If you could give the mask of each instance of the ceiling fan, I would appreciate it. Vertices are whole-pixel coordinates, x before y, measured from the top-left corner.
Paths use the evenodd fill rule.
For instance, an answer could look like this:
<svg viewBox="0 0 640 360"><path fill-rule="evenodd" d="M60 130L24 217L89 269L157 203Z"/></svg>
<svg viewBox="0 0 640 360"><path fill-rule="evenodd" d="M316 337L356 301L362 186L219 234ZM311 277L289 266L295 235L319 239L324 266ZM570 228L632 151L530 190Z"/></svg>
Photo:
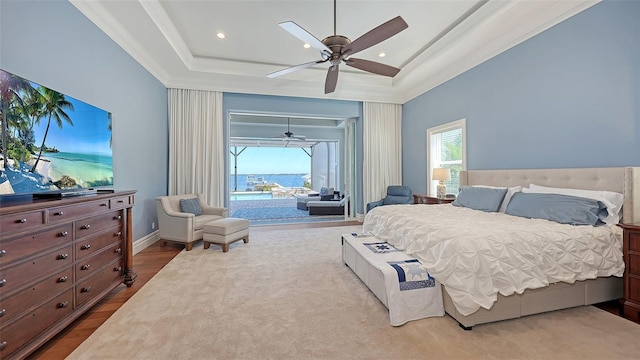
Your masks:
<svg viewBox="0 0 640 360"><path fill-rule="evenodd" d="M294 135L294 134L290 129L290 120L291 119L287 118L287 130L282 136L283 140L287 141L292 140L305 140L306 138L305 136L299 135Z"/></svg>
<svg viewBox="0 0 640 360"><path fill-rule="evenodd" d="M320 51L321 60L306 63L287 68L268 74L267 77L272 78L310 67L322 63L329 62L331 65L328 70L325 82L325 94L335 91L340 63L344 62L348 66L376 74L392 77L398 73L400 69L381 63L363 59L353 58L351 56L383 41L395 35L409 26L400 15L376 27L353 41L342 35L336 35L336 0L334 0L334 34L325 38L321 41L291 20L278 24L294 36Z"/></svg>

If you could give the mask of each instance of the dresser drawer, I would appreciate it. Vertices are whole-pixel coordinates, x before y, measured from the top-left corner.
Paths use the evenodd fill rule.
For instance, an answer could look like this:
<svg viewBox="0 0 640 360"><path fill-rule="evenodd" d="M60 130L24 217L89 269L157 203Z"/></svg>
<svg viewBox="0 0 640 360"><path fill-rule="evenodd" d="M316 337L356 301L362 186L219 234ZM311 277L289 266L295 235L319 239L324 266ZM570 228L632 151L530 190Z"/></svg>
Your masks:
<svg viewBox="0 0 640 360"><path fill-rule="evenodd" d="M76 218L89 216L109 211L109 199L102 199L104 200L99 200L64 206L55 207L48 209L48 219L49 223L58 223L71 221Z"/></svg>
<svg viewBox="0 0 640 360"><path fill-rule="evenodd" d="M0 268L12 262L62 245L71 241L72 233L72 228L71 224L65 225L35 233L7 240L0 240Z"/></svg>
<svg viewBox="0 0 640 360"><path fill-rule="evenodd" d="M100 270L102 267L110 262L122 257L122 243L117 243L106 249L89 257L83 259L76 263L76 281L79 281L90 276Z"/></svg>
<svg viewBox="0 0 640 360"><path fill-rule="evenodd" d="M19 319L5 327L0 328L0 344L4 342L4 347L0 352L0 358L5 358L38 335L73 311L73 289L69 290L51 299L34 311L26 314Z"/></svg>
<svg viewBox="0 0 640 360"><path fill-rule="evenodd" d="M60 293L71 288L73 284L73 269L70 265L70 267L53 275L42 281L29 287L18 293L3 300L0 300L0 320L5 323L10 321L41 301L49 297L53 294Z"/></svg>
<svg viewBox="0 0 640 360"><path fill-rule="evenodd" d="M132 201L132 197L128 196L119 196L121 197L117 197L110 199L110 208L113 209L119 209L123 208L128 207L130 206Z"/></svg>
<svg viewBox="0 0 640 360"><path fill-rule="evenodd" d="M629 277L629 300L630 300L637 303L640 302L640 278Z"/></svg>
<svg viewBox="0 0 640 360"><path fill-rule="evenodd" d="M629 262L626 266L626 270L628 274L633 275L640 276L640 254L636 255L637 254L629 254Z"/></svg>
<svg viewBox="0 0 640 360"><path fill-rule="evenodd" d="M84 303L98 294L116 283L122 283L124 279L123 276L123 262L121 257L118 261L115 261L108 266L96 272L90 277L79 283L76 287L76 306L80 306Z"/></svg>
<svg viewBox="0 0 640 360"><path fill-rule="evenodd" d="M75 223L76 239L83 238L103 231L109 228L118 226L122 224L123 215L123 211L119 210L105 214L85 219L80 220Z"/></svg>
<svg viewBox="0 0 640 360"><path fill-rule="evenodd" d="M72 264L72 244L31 260L20 263L12 267L0 270L0 291L3 295L7 295L20 288L53 272L59 271L63 268Z"/></svg>
<svg viewBox="0 0 640 360"><path fill-rule="evenodd" d="M40 210L39 211L35 211L12 214L8 214L0 216L0 229L2 229L2 237L9 235L11 233L15 233L23 231L36 231L38 226L43 226L44 222L44 211Z"/></svg>
<svg viewBox="0 0 640 360"><path fill-rule="evenodd" d="M629 235L629 250L632 251L640 252L640 232L630 232Z"/></svg>
<svg viewBox="0 0 640 360"><path fill-rule="evenodd" d="M104 248L104 247L117 242L121 244L122 238L122 227L117 227L112 229L108 229L101 233L94 236L84 238L76 242L75 246L76 252L76 260L82 259Z"/></svg>

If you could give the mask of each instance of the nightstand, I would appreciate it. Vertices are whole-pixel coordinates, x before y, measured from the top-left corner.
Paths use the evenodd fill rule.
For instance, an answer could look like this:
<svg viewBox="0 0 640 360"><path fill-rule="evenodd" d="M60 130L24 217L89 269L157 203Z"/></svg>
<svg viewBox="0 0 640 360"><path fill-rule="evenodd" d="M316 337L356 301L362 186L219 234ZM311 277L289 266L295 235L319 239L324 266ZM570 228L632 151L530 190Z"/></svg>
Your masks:
<svg viewBox="0 0 640 360"><path fill-rule="evenodd" d="M624 317L636 322L640 322L640 222L633 224L619 224L624 229L623 242L623 253L625 265L625 270L623 278L624 284L624 292L623 315Z"/></svg>
<svg viewBox="0 0 640 360"><path fill-rule="evenodd" d="M429 196L426 194L413 194L414 202L414 204L445 204L453 202L456 198L452 198L442 199L438 198Z"/></svg>

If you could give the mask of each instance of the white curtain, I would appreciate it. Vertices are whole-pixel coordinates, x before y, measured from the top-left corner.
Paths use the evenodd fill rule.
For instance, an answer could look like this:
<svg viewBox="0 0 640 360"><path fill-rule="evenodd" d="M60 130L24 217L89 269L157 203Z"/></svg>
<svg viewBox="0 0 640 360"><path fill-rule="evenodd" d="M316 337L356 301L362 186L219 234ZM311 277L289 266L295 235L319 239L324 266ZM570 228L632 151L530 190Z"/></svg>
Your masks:
<svg viewBox="0 0 640 360"><path fill-rule="evenodd" d="M224 161L222 93L218 92L183 89L168 89L169 125L169 194L202 193L208 204L212 206L223 206L225 198L224 193L225 178Z"/></svg>
<svg viewBox="0 0 640 360"><path fill-rule="evenodd" d="M402 185L402 155L401 126L402 110L401 105L394 104L364 102L363 107L363 201L366 209L366 203L382 199L386 194L386 188L390 185Z"/></svg>

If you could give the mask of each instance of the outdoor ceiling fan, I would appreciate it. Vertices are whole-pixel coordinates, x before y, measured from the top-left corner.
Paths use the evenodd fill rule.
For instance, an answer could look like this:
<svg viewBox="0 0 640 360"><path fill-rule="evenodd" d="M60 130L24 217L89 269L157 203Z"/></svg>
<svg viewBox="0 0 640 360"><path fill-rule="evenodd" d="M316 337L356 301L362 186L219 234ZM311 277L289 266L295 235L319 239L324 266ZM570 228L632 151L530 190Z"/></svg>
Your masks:
<svg viewBox="0 0 640 360"><path fill-rule="evenodd" d="M284 29L299 39L320 51L321 60L306 63L287 68L268 74L267 77L272 78L310 67L322 63L329 62L331 65L328 70L325 82L325 94L335 91L340 63L344 62L346 65L375 74L392 77L398 73L400 69L382 63L350 57L357 53L381 42L395 35L409 26L400 15L376 27L353 41L342 35L336 35L336 0L334 0L334 35L326 37L321 41L291 20L278 24Z"/></svg>
<svg viewBox="0 0 640 360"><path fill-rule="evenodd" d="M287 118L287 130L282 136L283 140L287 141L292 140L305 140L306 138L305 136L299 135L294 135L294 134L290 129L290 118Z"/></svg>

